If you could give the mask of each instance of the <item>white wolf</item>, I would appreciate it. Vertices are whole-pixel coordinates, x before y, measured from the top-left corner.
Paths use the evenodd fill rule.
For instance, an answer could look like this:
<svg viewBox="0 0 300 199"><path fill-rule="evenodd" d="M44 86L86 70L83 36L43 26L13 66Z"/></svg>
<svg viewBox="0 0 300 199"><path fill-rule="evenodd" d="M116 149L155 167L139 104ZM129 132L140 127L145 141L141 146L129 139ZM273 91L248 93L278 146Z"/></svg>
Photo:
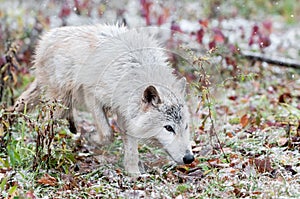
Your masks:
<svg viewBox="0 0 300 199"><path fill-rule="evenodd" d="M35 106L42 91L48 98L61 100L68 109L56 114L56 117L63 117L69 119L71 130L74 130L73 110L75 105L75 101L84 103L93 116L96 127L97 133L91 134L91 139L103 145L111 142L113 134L107 119L106 113L108 109L117 115L117 123L122 132L122 137L124 144L124 167L129 174L140 175L138 164L138 140L151 138L157 140L176 163L192 163L194 158L191 148L189 125L189 115L184 98L186 78L177 79L173 74L164 51L155 39L142 31L128 29L124 27L105 25L93 25L91 26L64 27L51 30L43 36L38 45L34 64L36 78L30 86L20 97L15 106L16 110L22 111L25 103L31 108Z"/></svg>

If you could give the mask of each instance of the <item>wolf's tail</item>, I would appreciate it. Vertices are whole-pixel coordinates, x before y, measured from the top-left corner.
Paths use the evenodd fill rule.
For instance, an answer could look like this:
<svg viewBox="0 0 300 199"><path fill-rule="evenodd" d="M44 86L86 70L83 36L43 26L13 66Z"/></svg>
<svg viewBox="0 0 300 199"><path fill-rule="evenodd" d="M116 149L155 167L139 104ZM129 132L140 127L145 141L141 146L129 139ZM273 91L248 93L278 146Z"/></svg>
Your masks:
<svg viewBox="0 0 300 199"><path fill-rule="evenodd" d="M24 108L25 109L29 111L38 104L39 100L40 92L40 88L39 88L37 80L35 79L30 85L21 95L16 102L13 109L19 112L24 112Z"/></svg>

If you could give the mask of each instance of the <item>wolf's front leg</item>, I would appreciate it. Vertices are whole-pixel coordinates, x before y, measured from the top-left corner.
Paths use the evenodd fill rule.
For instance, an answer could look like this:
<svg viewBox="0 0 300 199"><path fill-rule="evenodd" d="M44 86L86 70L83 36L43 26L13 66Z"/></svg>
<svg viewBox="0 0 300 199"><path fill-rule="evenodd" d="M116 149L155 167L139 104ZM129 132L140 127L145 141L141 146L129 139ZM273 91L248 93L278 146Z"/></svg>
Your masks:
<svg viewBox="0 0 300 199"><path fill-rule="evenodd" d="M98 100L96 99L94 94L92 93L86 92L83 94L85 103L90 112L93 116L94 121L96 126L96 132L92 132L88 134L85 136L88 141L89 142L93 143L101 147L112 142L113 138L113 134L106 115L103 104Z"/></svg>
<svg viewBox="0 0 300 199"><path fill-rule="evenodd" d="M112 130L109 124L104 108L101 106L96 106L92 112L96 127L97 132L91 133L91 134L89 138L90 139L89 141L93 142L100 146L103 146L109 144L113 141L113 135Z"/></svg>
<svg viewBox="0 0 300 199"><path fill-rule="evenodd" d="M130 175L135 176L139 176L140 174L139 168L138 165L139 160L138 147L138 139L134 137L128 135L124 135L123 137L122 135L124 146L124 165L125 169Z"/></svg>

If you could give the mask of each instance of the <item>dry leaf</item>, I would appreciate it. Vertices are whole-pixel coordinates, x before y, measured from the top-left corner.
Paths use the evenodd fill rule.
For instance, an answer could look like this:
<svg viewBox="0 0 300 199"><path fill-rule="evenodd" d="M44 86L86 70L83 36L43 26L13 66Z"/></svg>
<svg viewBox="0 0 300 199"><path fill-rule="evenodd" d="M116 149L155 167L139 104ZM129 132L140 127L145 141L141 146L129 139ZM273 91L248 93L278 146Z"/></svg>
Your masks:
<svg viewBox="0 0 300 199"><path fill-rule="evenodd" d="M232 132L226 132L226 135L230 138L234 137Z"/></svg>
<svg viewBox="0 0 300 199"><path fill-rule="evenodd" d="M265 157L267 158L259 159L258 158L252 159L253 158L249 159L249 161L250 163L255 165L255 166L259 173L271 172L273 169L271 165L271 161L269 157Z"/></svg>
<svg viewBox="0 0 300 199"><path fill-rule="evenodd" d="M243 103L248 103L249 101L249 97L244 97L240 99L240 102Z"/></svg>
<svg viewBox="0 0 300 199"><path fill-rule="evenodd" d="M200 152L201 151L203 147L201 146L197 146L199 147L192 148L192 150L195 154L195 152Z"/></svg>
<svg viewBox="0 0 300 199"><path fill-rule="evenodd" d="M229 167L229 164L225 163L223 163L219 160L221 159L211 159L213 160L208 160L209 165L215 168L224 168Z"/></svg>
<svg viewBox="0 0 300 199"><path fill-rule="evenodd" d="M44 185L55 186L56 186L57 182L56 178L53 177L46 173L45 175L44 173L44 176L37 180L37 182Z"/></svg>
<svg viewBox="0 0 300 199"><path fill-rule="evenodd" d="M33 191L28 191L26 194L26 198L29 199L36 199L36 196L35 196Z"/></svg>
<svg viewBox="0 0 300 199"><path fill-rule="evenodd" d="M287 144L288 140L288 139L284 137L280 137L282 138L279 138L278 142L277 140L278 146L283 146Z"/></svg>
<svg viewBox="0 0 300 199"><path fill-rule="evenodd" d="M249 118L247 114L246 114L242 116L240 120L240 122L243 128L247 126L249 123Z"/></svg>
<svg viewBox="0 0 300 199"><path fill-rule="evenodd" d="M290 103L292 99L292 97L291 93L284 93L280 95L278 100L280 104L281 103Z"/></svg>
<svg viewBox="0 0 300 199"><path fill-rule="evenodd" d="M260 191L255 191L253 192L252 193L252 194L257 195L259 195L263 193Z"/></svg>
<svg viewBox="0 0 300 199"><path fill-rule="evenodd" d="M176 168L176 170L183 173L187 173L189 169L190 168L186 165L178 165Z"/></svg>
<svg viewBox="0 0 300 199"><path fill-rule="evenodd" d="M234 101L239 97L232 95L234 96L228 96L228 99Z"/></svg>

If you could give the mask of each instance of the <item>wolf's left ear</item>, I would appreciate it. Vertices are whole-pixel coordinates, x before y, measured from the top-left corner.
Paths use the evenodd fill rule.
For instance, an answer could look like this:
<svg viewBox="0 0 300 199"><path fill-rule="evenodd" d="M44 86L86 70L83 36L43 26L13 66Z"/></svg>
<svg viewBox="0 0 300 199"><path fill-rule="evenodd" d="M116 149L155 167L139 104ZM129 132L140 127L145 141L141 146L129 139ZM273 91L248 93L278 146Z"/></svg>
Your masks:
<svg viewBox="0 0 300 199"><path fill-rule="evenodd" d="M177 89L179 89L179 92L183 94L184 95L185 95L186 89L186 82L187 82L185 77L182 77L182 78L178 80L174 83L174 87Z"/></svg>
<svg viewBox="0 0 300 199"><path fill-rule="evenodd" d="M146 105L147 106L151 105L155 107L159 104L161 103L161 99L160 99L157 89L153 86L151 85L147 87L144 91L142 100Z"/></svg>

